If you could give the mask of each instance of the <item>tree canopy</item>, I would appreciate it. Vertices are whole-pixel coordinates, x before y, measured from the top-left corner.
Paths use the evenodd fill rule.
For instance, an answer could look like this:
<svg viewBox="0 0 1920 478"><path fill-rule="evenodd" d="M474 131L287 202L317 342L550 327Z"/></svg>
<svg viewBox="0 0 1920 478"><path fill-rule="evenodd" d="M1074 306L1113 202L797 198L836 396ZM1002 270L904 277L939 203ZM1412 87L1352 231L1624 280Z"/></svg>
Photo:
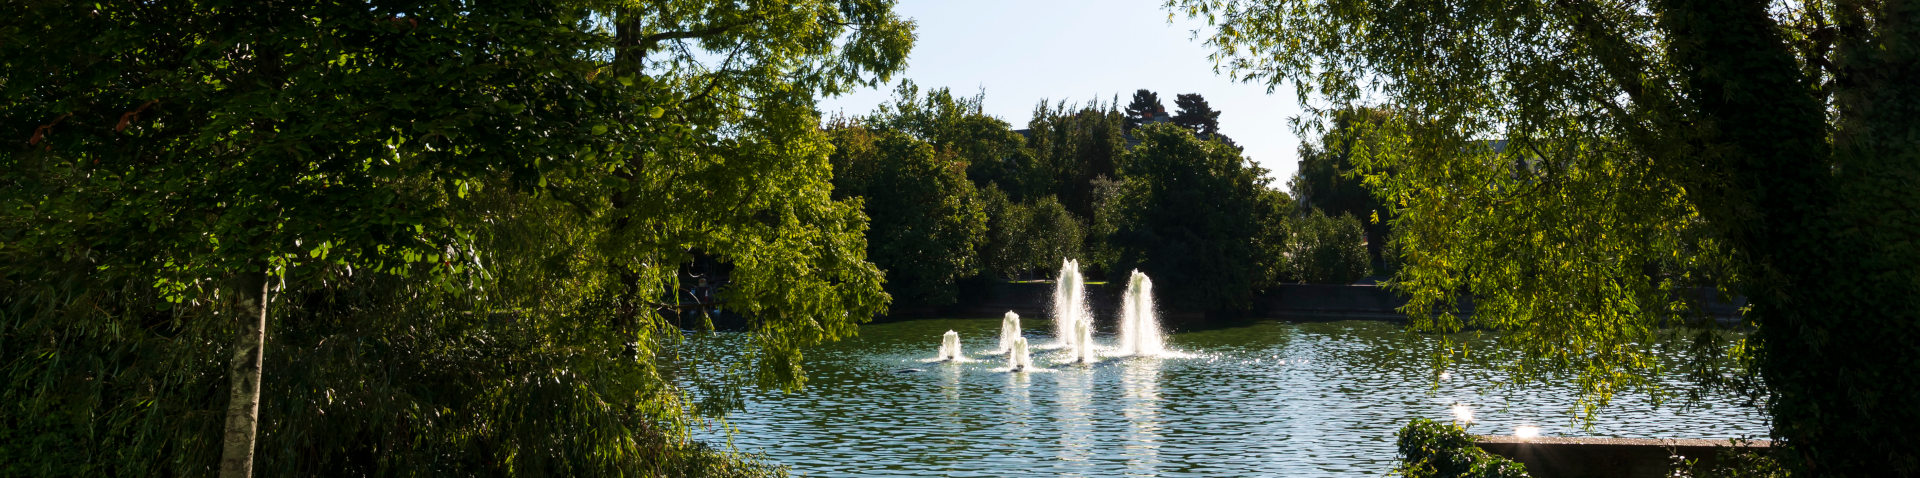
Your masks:
<svg viewBox="0 0 1920 478"><path fill-rule="evenodd" d="M843 125L832 130L835 148L833 162L836 170L848 172L834 177L835 194L845 197L859 197L875 227L868 231L869 258L887 274L887 289L899 304L913 306L943 306L956 301L954 285L961 278L973 276L979 271L978 246L986 231L987 217L975 196L975 189L965 176L966 164L949 151L936 150L933 146L894 129L871 129L858 125Z"/></svg>
<svg viewBox="0 0 1920 478"><path fill-rule="evenodd" d="M1111 239L1119 252L1113 271L1138 269L1156 278L1170 303L1199 310L1242 309L1249 305L1255 285L1264 281L1265 263L1279 258L1261 255L1262 209L1267 180L1263 170L1241 156L1237 150L1219 142L1202 141L1184 128L1169 124L1146 125L1135 131L1141 142L1123 158L1124 189L1117 198L1120 218Z"/></svg>
<svg viewBox="0 0 1920 478"><path fill-rule="evenodd" d="M0 440L6 474L208 474L356 472L367 474L547 474L731 473L727 459L688 441L685 429L699 414L721 411L742 382L798 387L801 347L850 334L854 324L886 307L878 270L865 260L865 220L857 205L829 198L828 142L818 127L813 98L876 83L902 67L913 28L883 1L738 3L658 2L643 7L601 2L437 2L375 6L350 1L301 5L217 1L73 6L40 2L9 3L0 13L21 22L0 30L0 127L22 140L0 150L0 238L0 363L6 363L4 429L26 438ZM671 316L677 269L695 250L717 255L734 267L726 307L751 317L756 346L730 368L681 354Z"/></svg>
<svg viewBox="0 0 1920 478"><path fill-rule="evenodd" d="M1219 134L1219 112L1212 109L1203 96L1197 93L1188 93L1176 95L1176 111L1171 118L1171 122L1186 128L1194 132L1196 136L1210 139Z"/></svg>
<svg viewBox="0 0 1920 478"><path fill-rule="evenodd" d="M1126 119L1125 131L1129 133L1135 128L1152 120L1155 116L1167 112L1157 93L1143 88L1135 91L1124 111Z"/></svg>
<svg viewBox="0 0 1920 478"><path fill-rule="evenodd" d="M1526 367L1577 369L1590 398L1641 385L1658 366L1645 340L1672 324L1700 323L1692 287L1704 285L1747 297L1753 334L1729 348L1703 333L1695 373L1711 382L1754 385L1773 417L1774 431L1804 474L1821 477L1920 472L1920 446L1898 423L1920 422L1920 412L1900 401L1920 386L1920 217L1911 185L1920 173L1920 82L1909 81L1920 68L1920 5L1912 2L1768 2L1749 0L1376 2L1364 0L1173 0L1168 6L1218 26L1206 39L1222 67L1239 79L1291 85L1322 115L1376 98L1392 119L1364 134L1353 160L1392 210L1394 231L1408 256L1394 282L1410 296L1415 328L1449 332L1469 325L1503 332L1503 340L1527 349ZM1463 321L1451 313L1460 293L1474 297L1473 316ZM1745 372L1712 369L1721 353L1733 353Z"/></svg>
<svg viewBox="0 0 1920 478"><path fill-rule="evenodd" d="M1382 120L1386 112L1362 109L1355 111L1334 112L1331 119L1332 128L1316 142L1302 142L1298 168L1288 184L1293 197L1303 209L1315 209L1330 215L1348 215L1360 220L1367 237L1368 262L1381 266L1389 262L1382 254L1390 230L1391 216L1385 204L1363 185L1360 171L1351 160L1356 128L1364 129Z"/></svg>

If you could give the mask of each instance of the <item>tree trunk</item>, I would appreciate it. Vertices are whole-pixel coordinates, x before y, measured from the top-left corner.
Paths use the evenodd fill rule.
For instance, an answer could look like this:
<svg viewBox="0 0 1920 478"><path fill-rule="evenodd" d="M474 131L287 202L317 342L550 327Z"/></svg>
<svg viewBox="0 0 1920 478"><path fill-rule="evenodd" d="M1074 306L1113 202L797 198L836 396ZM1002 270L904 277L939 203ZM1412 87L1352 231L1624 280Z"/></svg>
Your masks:
<svg viewBox="0 0 1920 478"><path fill-rule="evenodd" d="M1752 320L1757 324L1757 365L1769 391L1775 438L1781 439L1799 476L1866 476L1907 475L1916 472L1915 443L1907 424L1920 422L1920 408L1911 404L1920 370L1920 346L1915 346L1920 313L1913 300L1920 292L1920 270L1916 270L1916 224L1909 204L1912 192L1886 179L1918 177L1911 136L1882 151L1867 151L1844 142L1837 152L1829 144L1824 104L1812 92L1767 12L1767 2L1755 0L1665 0L1662 22L1672 35L1672 59L1685 70L1687 96L1699 107L1700 156L1727 174L1728 186L1713 197L1716 221L1746 258ZM1904 104L1898 118L1915 110ZM1909 124L1895 136L1913 134Z"/></svg>
<svg viewBox="0 0 1920 478"><path fill-rule="evenodd" d="M261 397L261 384L267 310L267 283L264 274L243 274L234 279L226 292L232 295L226 311L237 319L238 331L230 371L231 392L227 410L220 474L221 478L236 478L251 477Z"/></svg>

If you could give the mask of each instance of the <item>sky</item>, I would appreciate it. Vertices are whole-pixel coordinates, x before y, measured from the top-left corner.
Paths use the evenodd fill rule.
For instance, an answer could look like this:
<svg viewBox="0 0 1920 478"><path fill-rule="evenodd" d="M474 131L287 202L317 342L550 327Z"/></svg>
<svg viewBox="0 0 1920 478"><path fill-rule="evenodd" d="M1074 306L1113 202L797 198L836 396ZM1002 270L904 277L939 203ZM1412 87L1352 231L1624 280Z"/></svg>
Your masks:
<svg viewBox="0 0 1920 478"><path fill-rule="evenodd" d="M1279 88L1269 95L1265 84L1236 82L1216 72L1207 47L1190 32L1207 25L1181 16L1170 19L1160 0L900 0L895 12L916 21L916 40L905 71L893 80L910 79L925 90L947 86L958 97L984 92L984 111L1020 129L1025 128L1035 105L1042 99L1084 103L1092 100L1113 101L1116 95L1123 108L1137 88L1155 91L1170 114L1175 110L1174 97L1182 93L1200 93L1217 112L1222 132L1244 147L1244 154L1268 170L1279 189L1297 168L1299 141L1287 124L1287 118L1303 114L1291 88ZM867 114L890 98L894 84L822 100L821 109L826 113Z"/></svg>

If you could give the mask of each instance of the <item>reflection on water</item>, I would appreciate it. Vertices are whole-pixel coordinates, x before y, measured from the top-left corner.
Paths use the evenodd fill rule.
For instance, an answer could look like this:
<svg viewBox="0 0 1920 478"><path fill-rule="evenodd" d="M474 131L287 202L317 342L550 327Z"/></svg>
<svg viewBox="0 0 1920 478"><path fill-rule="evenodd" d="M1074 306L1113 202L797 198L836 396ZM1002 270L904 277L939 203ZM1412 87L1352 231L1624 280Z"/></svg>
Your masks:
<svg viewBox="0 0 1920 478"><path fill-rule="evenodd" d="M798 393L759 392L728 419L738 430L733 441L744 451L759 452L805 476L1226 476L1383 475L1394 461L1393 433L1413 417L1450 420L1465 412L1474 422L1470 432L1506 435L1527 424L1547 436L1718 438L1765 435L1763 415L1729 402L1711 402L1692 409L1655 408L1641 395L1621 394L1590 431L1572 424L1573 386L1544 384L1519 391L1495 387L1504 377L1486 363L1459 363L1435 387L1437 373L1424 362L1432 340L1403 333L1392 324L1370 322L1272 323L1172 335L1169 344L1194 356L1174 359L1118 358L1042 372L1005 373L1001 362L919 364L948 328L977 339L966 346L992 348L1000 318L913 321L865 326L859 338L807 351L808 386ZM724 334L695 339L710 351L736 350L743 337ZM1033 324L1027 335L1036 342L1051 342L1048 324ZM925 368L923 373L893 373L907 367Z"/></svg>
<svg viewBox="0 0 1920 478"><path fill-rule="evenodd" d="M1123 434L1121 454L1126 461L1128 474L1153 476L1159 467L1160 427L1159 412L1160 408L1158 384L1161 358L1138 358L1124 362L1121 383L1124 393L1120 404L1122 414L1129 425L1128 433Z"/></svg>
<svg viewBox="0 0 1920 478"><path fill-rule="evenodd" d="M1093 454L1093 441L1092 415L1094 411L1090 402L1092 369L1088 367L1067 366L1052 374L1057 380L1058 405L1055 416L1059 432L1057 457L1064 462L1086 462Z"/></svg>
<svg viewBox="0 0 1920 478"><path fill-rule="evenodd" d="M1003 422L1009 430L1000 437L1008 443L1021 443L1034 438L1031 423L1035 417L1030 399L1031 376L1027 373L1005 373L1007 382L1005 394L1007 404L1003 416Z"/></svg>

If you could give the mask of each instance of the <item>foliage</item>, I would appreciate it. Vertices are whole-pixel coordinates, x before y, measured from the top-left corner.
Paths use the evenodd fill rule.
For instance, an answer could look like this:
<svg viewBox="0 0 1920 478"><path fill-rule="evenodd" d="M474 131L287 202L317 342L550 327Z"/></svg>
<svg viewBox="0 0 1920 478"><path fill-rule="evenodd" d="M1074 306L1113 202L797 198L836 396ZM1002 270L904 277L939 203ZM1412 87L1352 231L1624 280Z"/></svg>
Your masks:
<svg viewBox="0 0 1920 478"><path fill-rule="evenodd" d="M1029 197L1051 193L1077 217L1091 218L1093 208L1093 181L1100 177L1117 177L1116 160L1127 151L1127 143L1123 135L1125 118L1115 105L1094 102L1083 105L1069 105L1063 101L1050 104L1043 100L1036 107L1028 126L1028 147L1035 163L1027 186Z"/></svg>
<svg viewBox="0 0 1920 478"><path fill-rule="evenodd" d="M850 125L831 130L836 148L832 160L836 170L848 172L834 177L835 195L859 197L874 226L868 233L869 259L887 273L887 290L900 304L919 306L951 305L956 299L955 282L978 273L977 247L987 231L987 217L975 197L975 190L964 174L966 165L949 152L938 152L929 144L897 130L870 130L860 125Z"/></svg>
<svg viewBox="0 0 1920 478"><path fill-rule="evenodd" d="M1203 96L1197 93L1190 93L1176 95L1176 111L1171 118L1171 122L1188 129L1201 138L1212 139L1219 135L1219 112L1212 109Z"/></svg>
<svg viewBox="0 0 1920 478"><path fill-rule="evenodd" d="M1049 196L1040 198L1030 205L1028 215L1030 221L1027 229L1030 233L1028 242L1024 249L1028 251L1027 267L1031 270L1053 270L1065 259L1081 257L1085 238L1084 226L1058 201Z"/></svg>
<svg viewBox="0 0 1920 478"><path fill-rule="evenodd" d="M1333 215L1350 215L1361 219L1367 236L1369 258L1373 263L1382 265L1397 260L1384 255L1392 217L1386 205L1362 184L1361 174L1350 159L1356 128L1364 128L1361 123L1378 125L1389 112L1363 108L1355 110L1343 110L1332 114L1332 131L1322 136L1318 145L1307 141L1301 145L1299 167L1287 185L1303 210L1311 208Z"/></svg>
<svg viewBox="0 0 1920 478"><path fill-rule="evenodd" d="M1172 304L1197 309L1243 309L1249 306L1254 285L1262 280L1268 258L1260 256L1258 242L1249 240L1260 232L1259 214L1263 191L1268 188L1264 172L1226 144L1199 140L1192 133L1174 124L1153 124L1135 130L1141 142L1124 157L1125 190L1119 197L1122 219L1111 240L1120 253L1110 271L1138 269L1155 277Z"/></svg>
<svg viewBox="0 0 1920 478"><path fill-rule="evenodd" d="M228 358L235 356L234 277L265 279L271 286L256 469L274 474L694 474L752 472L759 466L688 441L686 427L724 408L744 383L797 388L801 347L851 334L853 326L886 306L878 271L865 261L864 222L857 205L830 200L826 145L812 98L879 81L902 66L912 25L892 14L888 2L656 3L642 9L588 1L381 5L341 2L291 6L254 2L103 4L84 9L46 2L8 3L0 13L23 21L0 29L0 128L25 140L0 152L0 357L8 378L0 387L0 427L32 438L4 442L9 474L202 475L218 462ZM671 347L681 335L653 299L674 289L675 268L698 248L733 264L733 282L721 299L752 318L756 342L749 359L719 376L695 376Z"/></svg>
<svg viewBox="0 0 1920 478"><path fill-rule="evenodd" d="M1125 180L1106 177L1097 177L1092 183L1094 194L1094 213L1088 222L1086 230L1085 265L1094 270L1105 269L1118 261L1120 252L1114 241L1116 236L1127 219L1130 200Z"/></svg>
<svg viewBox="0 0 1920 478"><path fill-rule="evenodd" d="M1410 295L1415 328L1447 332L1464 324L1449 312L1457 293L1475 298L1473 324L1504 332L1503 340L1528 351L1521 366L1580 369L1583 395L1600 403L1615 390L1644 388L1657 369L1644 347L1659 328L1694 317L1691 287L1706 284L1750 299L1744 319L1757 329L1744 342L1699 346L1696 364L1712 363L1730 352L1744 368L1695 374L1714 385L1731 384L1764 398L1781 445L1793 450L1797 472L1820 476L1920 473L1920 448L1900 423L1920 422L1920 411L1897 398L1920 394L1920 222L1910 185L1920 174L1920 83L1909 81L1919 69L1920 3L1751 0L1376 2L1353 0L1176 0L1168 3L1220 27L1208 39L1222 65L1241 79L1291 84L1322 113L1357 106L1364 97L1383 98L1395 117L1354 161L1394 211L1395 237L1409 247L1395 282Z"/></svg>
<svg viewBox="0 0 1920 478"><path fill-rule="evenodd" d="M1295 260L1289 250L1300 227L1295 216L1296 205L1294 199L1285 192L1274 188L1262 188L1258 194L1255 212L1257 231L1251 239L1256 248L1255 254L1259 259L1260 270L1256 270L1254 288L1260 291L1266 291L1277 285L1285 283L1291 279Z"/></svg>
<svg viewBox="0 0 1920 478"><path fill-rule="evenodd" d="M1446 478L1463 477L1486 478L1519 478L1528 476L1523 465L1508 459L1490 454L1479 448L1468 433L1458 425L1438 423L1428 419L1417 418L1399 431L1397 444L1401 461L1392 472L1410 478Z"/></svg>
<svg viewBox="0 0 1920 478"><path fill-rule="evenodd" d="M1290 279L1300 282L1319 284L1350 284L1370 274L1363 231L1359 221L1348 215L1330 216L1316 209L1296 219L1287 251Z"/></svg>
<svg viewBox="0 0 1920 478"><path fill-rule="evenodd" d="M983 92L970 97L955 98L947 88L937 88L922 94L919 87L904 79L897 89L893 101L867 117L872 128L897 130L930 144L938 151L955 156L966 164L967 177L978 188L994 185L1006 192L1017 201L1033 196L1051 194L1049 190L1029 189L1020 172L1033 167L1033 159L1025 147L1025 137L1010 130L1007 123L982 112Z"/></svg>
<svg viewBox="0 0 1920 478"><path fill-rule="evenodd" d="M988 216L987 244L982 247L982 257L988 271L1001 278L1019 278L1030 272L1045 272L1055 269L1062 260L1082 257L1081 251L1085 240L1084 227L1051 196L1043 197L1030 204L1013 203L995 189L981 189L980 201Z"/></svg>
<svg viewBox="0 0 1920 478"><path fill-rule="evenodd" d="M1739 439L1730 439L1730 446L1717 448L1711 465L1700 459L1686 459L1674 455L1672 466L1673 472L1671 476L1678 478L1785 478L1789 476L1788 470L1770 449L1740 446L1747 440Z"/></svg>
<svg viewBox="0 0 1920 478"><path fill-rule="evenodd" d="M987 219L987 236L979 251L982 267L986 273L1003 278L1016 278L1028 271L1025 251L1021 248L1029 232L1027 228L1031 221L1031 212L1026 206L1012 201L1006 194L996 187L989 186L978 190L977 201Z"/></svg>
<svg viewBox="0 0 1920 478"><path fill-rule="evenodd" d="M1146 89L1138 89L1132 96L1124 111L1125 116L1124 131L1130 134L1134 128L1152 120L1156 115L1163 114L1167 111L1156 93Z"/></svg>

